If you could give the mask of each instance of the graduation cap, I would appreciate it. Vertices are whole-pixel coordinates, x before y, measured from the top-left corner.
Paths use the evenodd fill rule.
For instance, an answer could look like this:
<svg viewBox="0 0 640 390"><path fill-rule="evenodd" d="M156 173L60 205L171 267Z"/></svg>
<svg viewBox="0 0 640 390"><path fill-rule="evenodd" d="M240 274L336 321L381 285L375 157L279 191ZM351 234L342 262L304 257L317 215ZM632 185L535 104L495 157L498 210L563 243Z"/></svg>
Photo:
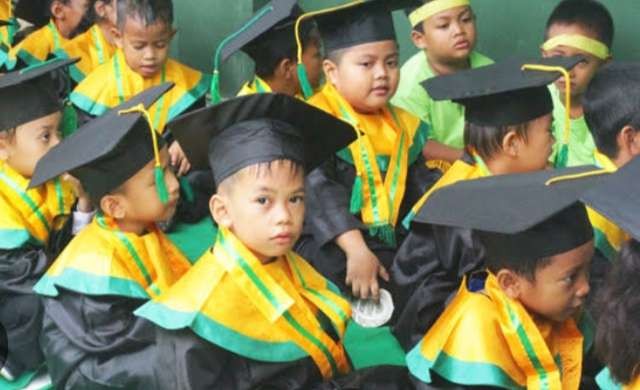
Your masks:
<svg viewBox="0 0 640 390"><path fill-rule="evenodd" d="M255 164L264 163L280 159L288 159L303 164L307 173L311 171L338 150L344 148L356 139L356 132L349 124L295 98L282 94L267 93L250 95L231 99L216 105L191 112L171 122L168 126L195 169L211 167L216 184L242 169Z"/></svg>
<svg viewBox="0 0 640 390"><path fill-rule="evenodd" d="M579 246L592 239L593 233L585 208L579 201L582 195L595 186L605 181L609 172L590 166L522 174L503 175L459 182L434 192L415 217L413 222L473 229L485 248L488 259L519 261L542 258L564 252Z"/></svg>
<svg viewBox="0 0 640 390"><path fill-rule="evenodd" d="M62 110L62 103L58 96L54 74L79 60L75 59L54 59L16 71L10 72L0 76L0 131L4 131Z"/></svg>
<svg viewBox="0 0 640 390"><path fill-rule="evenodd" d="M50 10L51 0L17 0L14 4L14 13L15 17L22 19L32 24L37 27L45 26L50 21Z"/></svg>
<svg viewBox="0 0 640 390"><path fill-rule="evenodd" d="M640 176L640 159L636 158L611 175L601 184L585 193L582 198L585 203L613 222L632 236L637 240L640 240L640 182L638 179Z"/></svg>
<svg viewBox="0 0 640 390"><path fill-rule="evenodd" d="M564 57L543 58L530 61L511 59L483 67L457 72L453 74L432 78L420 83L434 100L451 100L465 106L465 120L470 123L485 126L504 126L522 124L551 112L553 108L551 97L547 85L564 75L568 77L568 71L584 59L580 56Z"/></svg>
<svg viewBox="0 0 640 390"><path fill-rule="evenodd" d="M218 45L214 58L214 79L211 92L213 102L217 104L220 100L219 85L219 69L221 64L239 50L245 51L256 62L265 50L274 51L287 56L291 46L286 43L294 39L294 25L297 17L303 13L302 9L297 5L297 0L272 0L258 11L237 30L229 35Z"/></svg>
<svg viewBox="0 0 640 390"><path fill-rule="evenodd" d="M151 161L155 159L156 173L156 183L160 199L163 203L169 201L159 155L159 149L163 144L163 140L152 127L152 123L146 110L167 91L174 86L171 82L147 90L111 110L106 114L89 122L51 150L38 162L29 187L36 187L62 174L67 172L78 179L92 199L97 200L117 188Z"/></svg>

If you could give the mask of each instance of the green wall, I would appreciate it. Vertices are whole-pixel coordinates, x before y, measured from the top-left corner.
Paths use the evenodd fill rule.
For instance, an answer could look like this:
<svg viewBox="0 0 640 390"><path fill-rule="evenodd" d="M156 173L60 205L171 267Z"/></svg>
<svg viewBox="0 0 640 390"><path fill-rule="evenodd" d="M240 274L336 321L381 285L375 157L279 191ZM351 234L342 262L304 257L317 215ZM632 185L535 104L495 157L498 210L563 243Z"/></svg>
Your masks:
<svg viewBox="0 0 640 390"><path fill-rule="evenodd" d="M476 13L479 33L478 50L495 59L500 59L512 56L536 56L542 40L546 19L559 0L471 0ZM254 10L260 7L267 0L174 0L178 33L173 45L173 55L184 62L203 71L211 72L213 54L216 46L223 38L250 17ZM616 37L613 51L616 58L625 60L640 59L640 46L636 40L640 14L640 0L600 0L610 9L616 24ZM244 54L236 54L222 67L222 90L225 95L233 94L245 79L252 74L252 64ZM410 27L403 12L396 12L394 16L401 50L401 57L403 61L416 51L409 38ZM307 10L314 10L347 2L343 0L301 0L300 5Z"/></svg>

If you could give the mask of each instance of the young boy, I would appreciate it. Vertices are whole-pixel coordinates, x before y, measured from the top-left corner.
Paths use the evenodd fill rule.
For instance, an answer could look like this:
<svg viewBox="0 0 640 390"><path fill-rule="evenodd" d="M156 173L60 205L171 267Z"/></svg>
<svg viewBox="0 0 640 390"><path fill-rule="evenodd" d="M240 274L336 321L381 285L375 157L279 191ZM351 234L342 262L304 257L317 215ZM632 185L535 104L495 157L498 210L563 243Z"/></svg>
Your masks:
<svg viewBox="0 0 640 390"><path fill-rule="evenodd" d="M554 101L554 116L553 130L556 142L551 160L554 167L561 167L593 164L594 141L584 120L583 114L582 97L596 70L611 59L611 50L614 34L613 19L605 7L595 0L564 0L554 10L548 20L545 37L546 41L542 46L542 56L567 56L582 55L585 60L570 72L570 85L571 105L569 109L570 125L567 129L567 111L565 99L565 77L559 79L551 90Z"/></svg>
<svg viewBox="0 0 640 390"><path fill-rule="evenodd" d="M402 66L400 82L392 103L407 110L432 126L425 149L425 156L431 160L442 160L452 163L463 156L464 107L450 101L436 101L420 86L421 82L439 75L452 74L461 70L480 67L492 63L490 59L474 50L476 43L476 33L475 16L468 0L415 0L420 6L413 7L408 14L412 27L411 36L413 43L420 50Z"/></svg>
<svg viewBox="0 0 640 390"><path fill-rule="evenodd" d="M33 65L44 61L54 56L58 56L58 53L69 40L82 31L83 27L83 20L86 16L90 2L89 0L51 0L48 7L51 18L48 23L30 34L23 40L12 48L9 55L9 68L17 67L20 68L26 65ZM33 7L32 13L42 12L37 7L42 6L37 0L29 7ZM20 15L16 10L16 15Z"/></svg>
<svg viewBox="0 0 640 390"><path fill-rule="evenodd" d="M233 99L189 114L171 124L188 157L197 168L210 165L218 190L210 199L211 214L220 229L214 246L171 289L140 308L135 313L171 331L176 344L177 361L170 367L195 388L226 388L233 389L266 388L288 389L311 388L323 381L351 370L341 340L350 312L350 306L333 285L291 249L302 231L305 208L304 175L316 167L331 154L356 139L349 125L292 97L280 94L256 94Z"/></svg>
<svg viewBox="0 0 640 390"><path fill-rule="evenodd" d="M585 191L603 180L603 169L583 168L486 178L458 183L436 192L417 218L427 223L473 229L486 251L486 271L467 274L454 299L419 344L407 354L407 365L416 382L436 387L453 384L467 388L480 388L579 389L581 381L583 357L590 345L589 318L580 312L589 291L589 265L593 250L593 234L584 206L577 201Z"/></svg>
<svg viewBox="0 0 640 390"><path fill-rule="evenodd" d="M77 36L64 44L61 51L58 55L65 55L70 58L80 58L80 61L71 68L71 77L75 83L79 83L96 68L105 63L112 57L116 50L114 32L116 28L116 10L117 0L94 0L91 9L87 12L93 16L89 18L95 22L87 31Z"/></svg>
<svg viewBox="0 0 640 390"><path fill-rule="evenodd" d="M157 137L146 109L171 86L164 84L147 91L81 128L45 156L38 165L31 183L36 185L59 173L68 171L77 177L100 212L91 224L70 243L33 289L42 296L45 309L41 344L55 388L96 388L108 385L121 388L162 388L165 375L171 375L163 364L157 364L157 356L163 354L150 324L133 316L133 311L147 300L162 293L190 268L189 262L170 242L156 226L156 222L168 219L175 210L179 195L178 181L168 166L168 154L161 137ZM135 382L145 377L149 382Z"/></svg>
<svg viewBox="0 0 640 390"><path fill-rule="evenodd" d="M559 73L523 70L523 66L553 66L570 70L581 59L560 57L524 63L517 59L427 80L424 84L432 97L437 100L449 99L465 107L466 128L465 135L466 152L420 200L405 219L405 226L411 230L395 257L391 273L398 288L397 301L401 309L395 329L396 335L405 348L411 348L441 313L449 296L455 292L464 274L484 267L484 250L470 230L461 228L425 225L418 223L410 224L415 214L429 199L433 191L456 182L480 177L533 171L545 169L554 140L550 131L551 126L552 100L547 86L559 77Z"/></svg>
<svg viewBox="0 0 640 390"><path fill-rule="evenodd" d="M77 199L70 183L54 177L36 187L27 188L37 162L45 153L60 141L58 128L61 117L61 105L56 96L51 74L68 66L73 61L55 60L38 68L12 72L0 76L0 210L0 324L9 337L8 360L0 368L2 377L10 381L18 378L24 372L38 369L44 360L37 340L41 329L42 308L39 298L33 294L32 288L66 244L91 218L91 206L85 195Z"/></svg>
<svg viewBox="0 0 640 390"><path fill-rule="evenodd" d="M378 297L379 286L378 277L388 282L387 270L405 233L399 223L409 208L439 175L427 169L421 152L428 133L428 126L413 115L388 103L396 89L399 75L397 46L390 5L383 1L355 2L315 17L323 40L327 58L323 62L326 85L308 102L355 126L358 140L333 156L307 178L309 211L304 233L296 247L321 273L341 288L359 298Z"/></svg>
<svg viewBox="0 0 640 390"><path fill-rule="evenodd" d="M154 104L150 110L154 127L161 134L165 134L165 124L186 110L204 106L206 93L211 81L209 76L188 67L168 57L170 43L175 33L173 26L173 5L171 0L117 0L117 18L116 43L119 48L109 61L98 67L77 86L70 96L71 102L81 110L91 116L99 116L146 89L168 81L174 83L175 87ZM171 165L177 167L179 175L186 173L190 167L178 144L174 142L169 144L169 151L171 158Z"/></svg>
<svg viewBox="0 0 640 390"><path fill-rule="evenodd" d="M322 59L320 53L320 39L315 26L312 21L308 20L301 23L299 38L303 49L302 56L302 65L297 65L297 47L295 27L296 20L304 13L295 0L273 0L262 8L247 22L238 30L227 37L219 46L216 51L216 64L214 75L219 72L219 62L223 62L237 51L242 50L251 57L255 65L255 75L251 81L246 82L238 92L238 96L256 93L275 92L295 96L303 96L303 82L309 83L309 88L314 89L318 87L322 70ZM306 80L301 80L298 72L298 66L304 66L306 74ZM219 95L219 91L214 91L214 95Z"/></svg>

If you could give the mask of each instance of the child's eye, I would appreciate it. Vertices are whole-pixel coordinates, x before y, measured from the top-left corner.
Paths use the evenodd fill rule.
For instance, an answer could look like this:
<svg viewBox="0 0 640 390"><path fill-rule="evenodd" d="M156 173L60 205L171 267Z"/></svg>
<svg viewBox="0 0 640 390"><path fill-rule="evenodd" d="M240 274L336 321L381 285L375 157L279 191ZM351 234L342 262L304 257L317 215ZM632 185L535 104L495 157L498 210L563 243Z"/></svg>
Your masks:
<svg viewBox="0 0 640 390"><path fill-rule="evenodd" d="M577 274L575 273L568 276L561 280L568 285L572 285L575 281L577 276Z"/></svg>
<svg viewBox="0 0 640 390"><path fill-rule="evenodd" d="M133 49L136 50L141 50L146 46L144 45L132 45Z"/></svg>
<svg viewBox="0 0 640 390"><path fill-rule="evenodd" d="M472 17L468 16L463 18L462 17L462 22L467 23L471 22L473 19Z"/></svg>
<svg viewBox="0 0 640 390"><path fill-rule="evenodd" d="M387 62L387 66L394 68L398 66L398 61L396 60L390 60L388 61Z"/></svg>
<svg viewBox="0 0 640 390"><path fill-rule="evenodd" d="M290 202L293 203L297 204L298 203L303 203L304 201L304 196L302 195L298 195L290 198Z"/></svg>
<svg viewBox="0 0 640 390"><path fill-rule="evenodd" d="M259 197L255 199L255 202L261 205L266 205L268 202L269 201L267 197Z"/></svg>
<svg viewBox="0 0 640 390"><path fill-rule="evenodd" d="M161 41L162 42L157 42L155 45L156 48L161 49L165 48L167 46L167 42Z"/></svg>
<svg viewBox="0 0 640 390"><path fill-rule="evenodd" d="M359 65L363 67L369 67L371 64L371 62L361 62L357 65Z"/></svg>
<svg viewBox="0 0 640 390"><path fill-rule="evenodd" d="M437 25L436 28L439 29L446 29L450 26L447 24L440 24L442 25Z"/></svg>

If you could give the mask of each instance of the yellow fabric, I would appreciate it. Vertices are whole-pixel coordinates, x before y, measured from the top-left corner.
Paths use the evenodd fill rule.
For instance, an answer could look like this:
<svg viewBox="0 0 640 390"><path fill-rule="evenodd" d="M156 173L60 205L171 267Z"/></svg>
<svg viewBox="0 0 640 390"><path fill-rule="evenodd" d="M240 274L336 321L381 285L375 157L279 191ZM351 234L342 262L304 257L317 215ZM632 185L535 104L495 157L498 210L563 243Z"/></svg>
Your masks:
<svg viewBox="0 0 640 390"><path fill-rule="evenodd" d="M48 24L35 31L30 34L23 40L12 48L9 54L10 60L15 62L18 58L30 65L47 60L50 55L54 55L69 41L59 33L52 20Z"/></svg>
<svg viewBox="0 0 640 390"><path fill-rule="evenodd" d="M582 364L583 337L574 319L570 319L561 324L554 324L544 321L535 321L520 302L510 299L500 288L495 277L489 272L483 291L475 293L468 290L465 279L456 296L439 319L427 333L419 346L421 355L427 360L433 362L443 353L456 360L467 363L480 363L496 366L514 382L529 389L561 389L570 390L579 388ZM555 356L560 358L561 365L556 364ZM532 358L533 354L537 359L537 365ZM546 381L546 386L542 386L542 381ZM526 338L529 345L522 341Z"/></svg>
<svg viewBox="0 0 640 390"><path fill-rule="evenodd" d="M542 50L551 50L559 46L569 46L592 55L602 60L608 59L611 55L609 48L603 43L597 40L581 35L561 34L546 41L542 46Z"/></svg>
<svg viewBox="0 0 640 390"><path fill-rule="evenodd" d="M409 20L413 28L414 27L438 13L442 12L446 10L462 6L470 6L470 0L435 0L426 3L418 8L409 15Z"/></svg>
<svg viewBox="0 0 640 390"><path fill-rule="evenodd" d="M29 179L22 176L5 163L0 160L0 232L4 241L0 243L0 249L15 249L11 246L24 244L32 238L42 245L47 245L51 232L60 229L67 219L75 202L75 196L71 186L57 179L49 182L39 187L28 189ZM19 242L11 237L23 237L25 242ZM3 234L10 234L13 236L7 236Z"/></svg>
<svg viewBox="0 0 640 390"><path fill-rule="evenodd" d="M397 107L388 106L378 114L368 115L359 114L351 106L337 91L331 84L327 83L321 90L307 102L312 105L348 122L357 130L358 138L349 147L355 166L357 175L362 181L362 189L363 205L361 211L362 221L368 226L396 225L400 207L406 187L406 178L408 170L409 149L413 143L416 131L419 127L420 121L417 117ZM377 156L387 156L391 160L384 181L376 159ZM364 163L363 153L368 153L374 187L372 187L367 174L367 168ZM378 199L373 200L372 193L374 189ZM398 179L393 189L393 178ZM373 212L378 215L377 222Z"/></svg>
<svg viewBox="0 0 640 390"><path fill-rule="evenodd" d="M90 29L68 41L63 46L63 50L69 58L80 58L79 62L73 65L81 74L82 78L86 77L90 73L99 66L107 62L115 54L117 47L108 42L103 33L101 28L97 25L93 25ZM82 79L75 79L79 82Z"/></svg>
<svg viewBox="0 0 640 390"><path fill-rule="evenodd" d="M12 0L0 0L0 20L9 21L13 18L13 11ZM12 42L10 42L9 37L9 26L2 26L0 29L0 42L8 46L11 46Z"/></svg>
<svg viewBox="0 0 640 390"><path fill-rule="evenodd" d="M147 233L141 236L131 233L125 233L118 230L113 220L106 217L96 217L93 222L80 232L68 245L47 272L45 277L54 280L68 270L76 271L99 280L116 279L129 282L141 287L150 297L154 297L165 291L190 269L190 263L161 231L156 226L150 226ZM124 243L126 239L137 254L142 266L137 264L137 260L132 255L131 249ZM65 284L61 287L74 289L74 283ZM117 295L118 291L114 290L110 293ZM77 288L81 292L85 292L83 288ZM79 286L83 281L77 280Z"/></svg>
<svg viewBox="0 0 640 390"><path fill-rule="evenodd" d="M78 107L92 115L97 116L104 114L107 110L113 108L149 88L159 85L165 81L174 83L176 85L148 109L152 117L157 131L162 134L164 132L166 123L189 107L178 107L196 88L203 86L202 96L206 89L203 74L172 59L168 59L164 67L164 80L161 72L151 78L144 78L129 67L121 50L117 50L111 60L95 69L75 88L71 95L71 101ZM122 91L119 90L118 72L120 76ZM193 101L197 100L197 96L191 96Z"/></svg>
<svg viewBox="0 0 640 390"><path fill-rule="evenodd" d="M341 337L344 333L346 321L350 315L350 306L348 302L328 287L328 281L314 270L306 261L292 252L268 264L263 264L228 230L221 228L219 237L212 251L208 251L175 285L170 291L154 301L176 312L198 312L214 322L246 338L276 344L294 342L312 358L325 378L332 377L331 368L325 355L292 326L292 318L326 347L337 364L340 373L346 373L350 369L342 344L334 341L324 330L316 317L318 309L328 316ZM222 341L220 346L233 351L233 346ZM334 307L340 308L345 317L341 319ZM271 295L271 299L265 298L264 289Z"/></svg>
<svg viewBox="0 0 640 390"><path fill-rule="evenodd" d="M245 83L241 88L237 94L237 96L243 96L250 95L258 93L268 93L272 92L271 88L266 82L256 75L253 80Z"/></svg>

